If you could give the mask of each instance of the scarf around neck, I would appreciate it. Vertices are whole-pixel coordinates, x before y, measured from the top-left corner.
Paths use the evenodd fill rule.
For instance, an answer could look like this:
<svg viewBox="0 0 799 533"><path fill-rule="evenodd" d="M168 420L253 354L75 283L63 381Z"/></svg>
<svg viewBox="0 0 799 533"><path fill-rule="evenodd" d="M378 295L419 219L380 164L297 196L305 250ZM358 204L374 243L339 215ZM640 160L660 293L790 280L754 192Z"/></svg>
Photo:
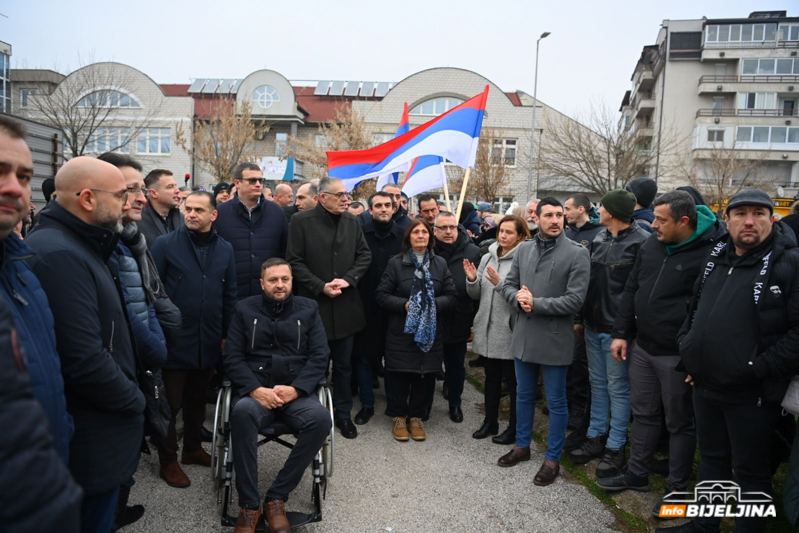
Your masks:
<svg viewBox="0 0 799 533"><path fill-rule="evenodd" d="M407 315L404 329L404 333L414 335L414 341L422 352L429 352L435 340L437 315L436 311L434 287L429 269L430 263L430 250L426 251L423 260L419 260L411 249L408 254L415 268L410 294Z"/></svg>
<svg viewBox="0 0 799 533"><path fill-rule="evenodd" d="M132 223L124 226L121 235L121 239L124 245L130 249L139 268L139 272L142 279L142 285L146 293L148 305L152 304L163 290L158 272L153 259L147 247L145 237L139 232L136 224Z"/></svg>

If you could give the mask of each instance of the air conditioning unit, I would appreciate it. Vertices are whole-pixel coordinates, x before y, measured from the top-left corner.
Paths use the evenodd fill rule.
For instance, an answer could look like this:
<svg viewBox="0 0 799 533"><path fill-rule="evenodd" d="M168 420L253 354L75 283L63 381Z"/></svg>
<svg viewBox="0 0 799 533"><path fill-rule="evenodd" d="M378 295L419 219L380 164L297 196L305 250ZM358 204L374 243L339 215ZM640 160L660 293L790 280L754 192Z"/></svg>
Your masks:
<svg viewBox="0 0 799 533"><path fill-rule="evenodd" d="M789 86L787 87L788 91L792 91L790 92L794 91L794 86L790 85L792 86Z"/></svg>
<svg viewBox="0 0 799 533"><path fill-rule="evenodd" d="M721 91L723 90L723 86L721 85L717 85L716 89L717 91Z"/></svg>
<svg viewBox="0 0 799 533"><path fill-rule="evenodd" d="M793 57L797 56L797 52L795 51L793 51L789 54Z"/></svg>
<svg viewBox="0 0 799 533"><path fill-rule="evenodd" d="M720 52L719 55L719 57L725 57L726 53L725 55L725 52Z"/></svg>
<svg viewBox="0 0 799 533"><path fill-rule="evenodd" d="M720 123L720 119L719 118L715 118L714 121L715 124L719 124Z"/></svg>

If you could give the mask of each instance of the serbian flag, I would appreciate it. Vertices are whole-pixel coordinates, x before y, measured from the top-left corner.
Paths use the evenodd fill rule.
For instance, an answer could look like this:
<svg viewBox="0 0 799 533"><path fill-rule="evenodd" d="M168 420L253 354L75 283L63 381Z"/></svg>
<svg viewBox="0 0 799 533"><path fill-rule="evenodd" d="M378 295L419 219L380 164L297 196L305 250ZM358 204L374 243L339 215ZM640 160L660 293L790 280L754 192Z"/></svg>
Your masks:
<svg viewBox="0 0 799 533"><path fill-rule="evenodd" d="M410 131L408 111L408 105L406 101L404 104L404 109L401 120L395 135L396 138ZM376 190L381 190L384 185L391 183L398 184L399 180L399 172L393 172L395 173L381 175L377 181ZM404 168L399 170L407 172L410 167L406 164Z"/></svg>
<svg viewBox="0 0 799 533"><path fill-rule="evenodd" d="M421 156L432 155L442 157L463 168L474 166L489 88L487 85L485 91L434 119L388 142L366 150L342 151L327 151L329 176L346 180L358 181L400 170L406 164Z"/></svg>
<svg viewBox="0 0 799 533"><path fill-rule="evenodd" d="M414 160L410 169L407 174L401 189L409 198L421 193L438 188L443 187L446 177L444 162L443 157L432 155L422 156Z"/></svg>

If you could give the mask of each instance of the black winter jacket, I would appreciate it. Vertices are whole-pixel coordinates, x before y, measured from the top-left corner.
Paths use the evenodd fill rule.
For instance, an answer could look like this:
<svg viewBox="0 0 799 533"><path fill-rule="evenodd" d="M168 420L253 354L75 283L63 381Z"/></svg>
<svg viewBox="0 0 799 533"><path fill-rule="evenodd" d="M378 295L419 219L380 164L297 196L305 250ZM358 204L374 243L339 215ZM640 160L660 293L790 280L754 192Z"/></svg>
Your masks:
<svg viewBox="0 0 799 533"><path fill-rule="evenodd" d="M67 468L53 447L53 438L49 431L48 420L32 392L24 355L14 337L14 326L9 306L0 294L0 375L3 379L0 391L0 461L0 529L5 533L27 533L31 532L54 533L78 533L80 529L80 508L82 491L72 478Z"/></svg>
<svg viewBox="0 0 799 533"><path fill-rule="evenodd" d="M476 302L468 295L466 287L466 277L463 268L463 260L467 259L477 267L481 259L480 248L471 243L471 239L466 232L463 226L459 226L459 233L457 241L451 245L442 242L436 239L435 250L437 256L443 258L446 262L457 292L457 298L454 308L443 316L443 320L441 324L444 343L454 343L467 341L471 333L471 329L476 311Z"/></svg>
<svg viewBox="0 0 799 533"><path fill-rule="evenodd" d="M180 340L176 347L170 352L164 368L173 369L204 369L216 365L221 355L221 342L226 336L237 297L235 265L233 247L212 230L212 235L204 246L199 245L193 232L184 226L177 231L158 239L152 249L152 255L167 295L180 310L182 317L182 324Z"/></svg>
<svg viewBox="0 0 799 533"><path fill-rule="evenodd" d="M263 294L260 285L260 270L263 263L268 259L275 257L285 257L288 228L288 223L283 209L277 204L261 197L260 203L253 209L251 216L236 194L228 201L218 206L218 218L213 224L219 236L231 244L235 253L235 261L239 300L250 296Z"/></svg>
<svg viewBox="0 0 799 533"><path fill-rule="evenodd" d="M567 225L564 231L567 238L579 243L585 247L590 251L592 251L593 242L597 235L605 228L597 222L593 222L589 220L583 226L579 227Z"/></svg>
<svg viewBox="0 0 799 533"><path fill-rule="evenodd" d="M391 371L423 374L440 371L443 360L442 319L456 304L457 294L452 277L444 259L436 256L431 252L429 269L433 283L437 316L436 339L430 351L426 353L421 351L414 341L413 335L404 333L404 329L407 313L404 307L409 298L416 268L408 255L396 256L390 260L375 295L378 304L389 312L389 325L386 338L386 369Z"/></svg>
<svg viewBox="0 0 799 533"><path fill-rule="evenodd" d="M766 401L781 402L792 375L799 373L799 249L792 231L779 221L773 224L773 238L739 258L729 237L719 242L702 266L688 315L679 335L679 350L685 369L694 379L697 385L730 402Z"/></svg>
<svg viewBox="0 0 799 533"><path fill-rule="evenodd" d="M679 351L676 340L680 328L685 320L697 277L704 266L705 259L716 243L726 235L726 229L717 221L696 240L668 255L666 245L659 241L656 234L650 235L642 244L632 270L627 280L613 325L612 337L636 341L650 355L677 355Z"/></svg>
<svg viewBox="0 0 799 533"><path fill-rule="evenodd" d="M142 211L142 219L136 223L139 230L145 237L148 249L152 249L156 239L161 236L175 231L184 225L184 217L177 207L171 209L166 218L166 224L152 206L147 206Z"/></svg>
<svg viewBox="0 0 799 533"><path fill-rule="evenodd" d="M232 382L236 399L245 396L259 387L271 388L277 385L291 385L302 395L310 395L325 376L329 355L327 340L316 301L291 295L287 301L279 302L268 299L262 294L242 300L236 306L229 330L223 362L226 375Z"/></svg>
<svg viewBox="0 0 799 533"><path fill-rule="evenodd" d="M390 224L390 229L385 233L378 233L374 220L370 220L362 227L365 238L371 253L371 262L358 287L368 323L375 314L384 314L385 310L376 303L375 293L390 259L400 253L404 230L392 220Z"/></svg>
<svg viewBox="0 0 799 533"><path fill-rule="evenodd" d="M621 231L615 236L605 229L598 233L591 246L591 266L589 286L583 308L582 317L586 326L598 332L611 333L618 306L628 277L633 268L639 249L649 234L634 221L627 229Z"/></svg>
<svg viewBox="0 0 799 533"><path fill-rule="evenodd" d="M129 326L118 273L108 262L119 236L110 230L86 224L56 203L52 202L25 243L37 253L28 263L45 290L54 317L57 348L60 357L68 410L73 417L75 430L70 447L69 469L87 495L95 495L118 487L132 476L138 464L143 432L145 399L137 384L134 341Z"/></svg>

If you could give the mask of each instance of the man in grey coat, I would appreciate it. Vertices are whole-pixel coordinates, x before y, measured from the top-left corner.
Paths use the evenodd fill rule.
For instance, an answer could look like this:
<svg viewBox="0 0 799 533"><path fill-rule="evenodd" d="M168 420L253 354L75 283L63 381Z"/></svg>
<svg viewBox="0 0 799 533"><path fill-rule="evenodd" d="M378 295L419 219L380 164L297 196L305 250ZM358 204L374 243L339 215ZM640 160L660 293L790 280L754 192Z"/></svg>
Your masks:
<svg viewBox="0 0 799 533"><path fill-rule="evenodd" d="M590 258L587 249L564 236L564 212L562 204L555 198L549 197L540 201L536 208L539 230L535 238L521 244L503 284L503 294L516 311L510 352L514 354L517 383L517 413L516 446L497 461L500 466L509 467L530 459L530 445L532 437L535 395L539 371L543 376L550 416L548 447L543 464L533 480L536 485L545 486L551 484L559 474L559 465L568 422L568 410L566 396L566 379L568 367L572 363L574 343L573 317L581 308L587 292L590 273Z"/></svg>

